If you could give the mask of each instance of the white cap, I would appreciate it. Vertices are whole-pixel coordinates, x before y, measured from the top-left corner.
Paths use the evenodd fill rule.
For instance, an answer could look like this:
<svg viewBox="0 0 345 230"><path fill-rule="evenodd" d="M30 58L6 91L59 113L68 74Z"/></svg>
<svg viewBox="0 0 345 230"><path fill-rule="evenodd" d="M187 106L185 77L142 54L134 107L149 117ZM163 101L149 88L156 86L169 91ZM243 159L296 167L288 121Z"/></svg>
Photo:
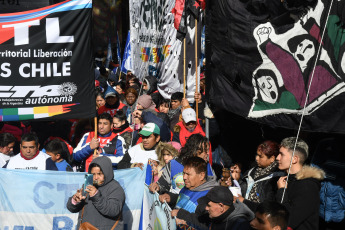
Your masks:
<svg viewBox="0 0 345 230"><path fill-rule="evenodd" d="M186 108L188 109L184 109L182 113L182 117L185 123L187 123L191 121L196 121L196 112L191 108Z"/></svg>

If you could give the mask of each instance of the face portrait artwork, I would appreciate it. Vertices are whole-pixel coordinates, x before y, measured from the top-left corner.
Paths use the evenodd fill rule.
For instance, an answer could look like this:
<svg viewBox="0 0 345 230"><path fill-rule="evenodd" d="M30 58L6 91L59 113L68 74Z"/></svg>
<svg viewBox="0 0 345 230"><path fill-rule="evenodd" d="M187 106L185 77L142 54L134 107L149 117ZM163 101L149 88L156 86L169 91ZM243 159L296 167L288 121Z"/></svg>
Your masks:
<svg viewBox="0 0 345 230"><path fill-rule="evenodd" d="M264 101L273 104L277 101L278 97L278 86L275 74L272 70L258 70L255 76L254 77L256 80L257 87L261 98L263 102Z"/></svg>
<svg viewBox="0 0 345 230"><path fill-rule="evenodd" d="M291 39L288 41L288 45L295 59L300 67L302 72L304 72L304 71L308 66L309 61L315 56L316 52L316 48L314 43L308 35L301 35Z"/></svg>

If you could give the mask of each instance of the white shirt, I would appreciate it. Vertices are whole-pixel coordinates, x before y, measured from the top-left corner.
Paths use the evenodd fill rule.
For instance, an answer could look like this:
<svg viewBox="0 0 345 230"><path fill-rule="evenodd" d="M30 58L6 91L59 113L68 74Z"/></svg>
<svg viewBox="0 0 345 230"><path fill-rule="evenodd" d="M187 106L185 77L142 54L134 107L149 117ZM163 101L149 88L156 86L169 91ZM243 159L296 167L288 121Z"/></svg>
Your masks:
<svg viewBox="0 0 345 230"><path fill-rule="evenodd" d="M11 157L9 163L8 161L7 169L21 169L40 170L46 170L46 160L50 156L40 151L38 155L32 159L28 160L27 160L22 157L20 153L13 157Z"/></svg>
<svg viewBox="0 0 345 230"><path fill-rule="evenodd" d="M2 168L10 158L10 156L2 153L0 153L0 168Z"/></svg>
<svg viewBox="0 0 345 230"><path fill-rule="evenodd" d="M131 158L131 162L129 163L140 163L147 164L149 159L156 160L158 160L157 154L156 154L155 150L145 150L142 146L142 144L138 144L129 149L128 152Z"/></svg>

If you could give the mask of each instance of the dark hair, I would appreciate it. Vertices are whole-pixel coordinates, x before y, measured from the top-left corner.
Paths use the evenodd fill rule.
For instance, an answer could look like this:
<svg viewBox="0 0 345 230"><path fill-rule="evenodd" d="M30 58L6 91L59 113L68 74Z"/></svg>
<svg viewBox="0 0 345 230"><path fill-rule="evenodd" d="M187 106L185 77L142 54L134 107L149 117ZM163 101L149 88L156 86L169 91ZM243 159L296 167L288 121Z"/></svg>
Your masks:
<svg viewBox="0 0 345 230"><path fill-rule="evenodd" d="M183 93L181 92L176 92L171 95L171 100L177 100L181 102L183 98Z"/></svg>
<svg viewBox="0 0 345 230"><path fill-rule="evenodd" d="M99 71L101 75L105 76L107 73L107 72L106 68L102 66L102 67L99 68Z"/></svg>
<svg viewBox="0 0 345 230"><path fill-rule="evenodd" d="M313 43L315 50L315 54L318 46L318 43L315 37L314 37L309 34L303 34L301 35L295 36L288 40L287 44L291 53L295 53L297 51L297 47L301 42L305 40L309 40L309 41L313 42Z"/></svg>
<svg viewBox="0 0 345 230"><path fill-rule="evenodd" d="M255 211L261 214L264 214L269 215L267 214L271 215L267 218L270 223L271 227L278 226L280 226L282 230L286 230L287 228L287 224L289 217L289 213L285 206L277 202L273 201L265 201L261 203L260 203Z"/></svg>
<svg viewBox="0 0 345 230"><path fill-rule="evenodd" d="M126 87L126 83L122 81L119 82L115 85L118 86L124 91L125 91Z"/></svg>
<svg viewBox="0 0 345 230"><path fill-rule="evenodd" d="M183 162L183 164L184 168L189 167L194 168L196 173L199 174L203 172L205 173L205 178L207 175L207 163L201 158L194 156L192 157L186 158Z"/></svg>
<svg viewBox="0 0 345 230"><path fill-rule="evenodd" d="M181 148L180 158L183 160L190 157L196 156L197 151L199 150L204 151L205 149L206 144L210 143L209 142L209 140L205 137L200 134L192 134L188 139L184 147Z"/></svg>
<svg viewBox="0 0 345 230"><path fill-rule="evenodd" d="M256 85L258 89L258 92L260 88L261 88L258 83L258 79L262 77L263 76L270 76L273 80L277 87L278 92L279 90L279 86L276 74L271 70L269 69L258 69L254 76L255 83L256 81ZM277 99L278 102L280 95L279 93L278 93L274 99ZM262 100L261 93L258 93L258 97L261 101Z"/></svg>
<svg viewBox="0 0 345 230"><path fill-rule="evenodd" d="M13 134L9 133L0 133L0 147L5 147L9 145L11 143L15 142L16 140L16 139Z"/></svg>
<svg viewBox="0 0 345 230"><path fill-rule="evenodd" d="M101 96L104 100L104 94L100 91L96 90L95 98L97 99L98 96Z"/></svg>
<svg viewBox="0 0 345 230"><path fill-rule="evenodd" d="M170 107L170 100L168 99L164 99L164 97L161 101L160 99L159 106L163 104L165 105L165 104L169 105L166 107Z"/></svg>
<svg viewBox="0 0 345 230"><path fill-rule="evenodd" d="M112 116L108 113L105 112L101 114L98 116L98 121L102 119L105 119L109 121L111 125L113 121L113 120Z"/></svg>
<svg viewBox="0 0 345 230"><path fill-rule="evenodd" d="M116 118L120 120L121 121L126 121L127 118L125 113L121 110L117 111L117 112L114 116L113 118Z"/></svg>
<svg viewBox="0 0 345 230"><path fill-rule="evenodd" d="M259 151L265 155L269 158L272 156L277 157L279 153L279 144L273 141L268 140L266 141L265 141L258 146L257 151Z"/></svg>
<svg viewBox="0 0 345 230"><path fill-rule="evenodd" d="M69 156L70 155L68 151L68 149L65 143L62 141L58 139L54 139L52 140L46 144L45 148L46 152L50 152L54 154L55 155L60 154L61 158L65 160L69 163L70 163Z"/></svg>
<svg viewBox="0 0 345 230"><path fill-rule="evenodd" d="M89 166L89 172L91 172L92 168L96 167L100 168L101 171L104 175L104 173L100 165L96 163L91 163Z"/></svg>
<svg viewBox="0 0 345 230"><path fill-rule="evenodd" d="M36 146L38 146L39 142L37 135L34 133L28 133L24 134L21 138L21 145L24 142L29 142L34 141Z"/></svg>

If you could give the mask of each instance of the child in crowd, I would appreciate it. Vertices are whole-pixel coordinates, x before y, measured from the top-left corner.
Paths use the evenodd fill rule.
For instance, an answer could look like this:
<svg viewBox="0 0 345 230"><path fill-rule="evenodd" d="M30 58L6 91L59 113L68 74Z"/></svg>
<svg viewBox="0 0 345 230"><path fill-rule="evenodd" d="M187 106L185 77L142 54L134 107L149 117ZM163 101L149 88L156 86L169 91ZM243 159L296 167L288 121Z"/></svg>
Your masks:
<svg viewBox="0 0 345 230"><path fill-rule="evenodd" d="M165 143L162 142L157 146L156 151L158 158L159 164L157 168L158 168L158 178L161 176L163 171L162 170L171 160L177 158L179 155L179 150L181 149L181 145L179 143L175 142L171 142Z"/></svg>
<svg viewBox="0 0 345 230"><path fill-rule="evenodd" d="M73 171L72 167L70 165L66 160L68 160L68 154L70 154L66 151L65 150L63 146L64 144L63 142L57 139L54 139L51 141L45 146L45 150L46 154L50 155L52 160L54 161L59 171Z"/></svg>
<svg viewBox="0 0 345 230"><path fill-rule="evenodd" d="M170 105L170 100L168 99L165 99L161 100L159 105L159 109L158 109L160 113L166 113L166 115L169 111Z"/></svg>

